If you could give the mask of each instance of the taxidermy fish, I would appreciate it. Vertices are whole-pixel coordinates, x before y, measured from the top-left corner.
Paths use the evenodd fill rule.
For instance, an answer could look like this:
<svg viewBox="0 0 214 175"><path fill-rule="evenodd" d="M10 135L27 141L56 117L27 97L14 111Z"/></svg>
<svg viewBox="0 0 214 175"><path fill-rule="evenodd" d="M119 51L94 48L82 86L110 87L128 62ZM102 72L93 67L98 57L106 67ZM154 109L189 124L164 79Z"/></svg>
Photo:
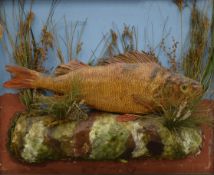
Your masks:
<svg viewBox="0 0 214 175"><path fill-rule="evenodd" d="M90 66L77 61L72 61L67 64L60 65L55 72L56 76L46 76L41 73L21 67L13 66L6 66L6 70L12 74L13 78L9 81L4 83L4 87L11 88L39 88L46 89L65 94L71 91L72 84L78 80L78 87L80 90L80 96L85 102L89 106L95 109L111 112L125 113L144 114L155 112L160 109L160 105L166 107L179 105L181 101L185 101L190 102L202 95L203 89L200 83L184 76L171 72L155 62L153 57L143 52L128 52L124 54L116 56L106 60L104 65Z"/></svg>

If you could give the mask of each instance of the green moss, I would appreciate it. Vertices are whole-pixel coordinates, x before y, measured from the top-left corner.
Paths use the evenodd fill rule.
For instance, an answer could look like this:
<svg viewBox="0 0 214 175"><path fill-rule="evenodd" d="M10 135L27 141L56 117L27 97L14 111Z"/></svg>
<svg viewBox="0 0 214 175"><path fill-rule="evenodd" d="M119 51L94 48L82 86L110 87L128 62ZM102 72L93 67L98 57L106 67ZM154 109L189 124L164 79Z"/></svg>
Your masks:
<svg viewBox="0 0 214 175"><path fill-rule="evenodd" d="M168 157L166 158L173 157L175 153L174 150L174 149L177 145L176 141L175 140L174 136L167 128L163 127L159 127L158 134L159 132L163 145L164 143L164 151L162 155L164 157Z"/></svg>
<svg viewBox="0 0 214 175"><path fill-rule="evenodd" d="M24 147L21 154L22 158L26 161L32 163L41 161L46 158L47 158L52 154L52 150L48 148L48 146L44 144L45 137L47 134L47 130L43 123L43 121L36 121L38 122L34 122L31 127L27 134L25 135L24 140Z"/></svg>
<svg viewBox="0 0 214 175"><path fill-rule="evenodd" d="M75 127L76 126L74 122L68 122L70 123L65 123L58 125L53 129L51 134L54 139L60 140L66 137L72 137Z"/></svg>
<svg viewBox="0 0 214 175"><path fill-rule="evenodd" d="M196 129L192 128L183 128L181 129L179 134L181 139L180 140L180 144L182 148L182 149L186 155L190 154L195 153L198 151L199 151L199 149L202 143L202 138L200 130L195 128Z"/></svg>
<svg viewBox="0 0 214 175"><path fill-rule="evenodd" d="M92 146L92 151L89 158L98 160L103 159L115 159L119 157L126 149L126 145L130 132L124 127L118 123L116 121L114 117L113 116L115 115L109 115L107 116L103 115L95 121L89 134L90 141Z"/></svg>
<svg viewBox="0 0 214 175"><path fill-rule="evenodd" d="M196 153L199 149L202 143L202 138L200 133L198 129L194 128L181 128L177 131L171 131L166 128L162 127L160 127L159 132L161 136L162 141L164 144L164 152L162 155L163 158L167 158L171 159L178 158L182 158L190 154Z"/></svg>
<svg viewBox="0 0 214 175"><path fill-rule="evenodd" d="M132 136L135 146L131 156L134 158L152 156L152 154L148 149L148 144L151 139L154 138L159 142L163 144L163 152L154 158L163 158L172 159L185 157L189 154L193 154L198 151L202 143L202 139L200 130L196 128L183 127L176 131L175 130L171 131L160 122L159 118L148 118L144 120L138 120L126 122L117 122L114 114L103 114L96 118L89 134L91 152L88 159L102 160L107 159L114 159L121 158L120 156L126 151L127 147L128 139ZM32 117L22 113L13 123L10 133L11 140L9 142L9 147L12 152L23 160L30 163L38 163L45 160L49 160L65 158L74 158L74 144L73 135L78 124L78 122L67 121L67 122L51 120L53 119L49 116Z"/></svg>

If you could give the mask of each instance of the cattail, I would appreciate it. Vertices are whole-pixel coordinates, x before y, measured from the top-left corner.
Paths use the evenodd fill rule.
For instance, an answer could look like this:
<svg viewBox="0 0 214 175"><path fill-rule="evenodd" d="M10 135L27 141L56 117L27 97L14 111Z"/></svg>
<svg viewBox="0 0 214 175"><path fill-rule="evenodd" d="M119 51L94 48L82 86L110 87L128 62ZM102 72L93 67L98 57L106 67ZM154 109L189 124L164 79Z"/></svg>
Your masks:
<svg viewBox="0 0 214 175"><path fill-rule="evenodd" d="M130 30L129 26L125 26L122 34L122 39L124 47L124 52L125 52L129 51L134 50L134 44L133 37L134 39L133 34L133 30Z"/></svg>
<svg viewBox="0 0 214 175"><path fill-rule="evenodd" d="M204 55L208 42L208 36L210 23L208 18L207 15L202 12L195 6L194 5L191 12L190 31L190 35L189 39L190 43L189 49L185 55L184 54L183 63L183 67L185 76L187 76L198 81L200 81L201 77L203 73L203 67L204 61L206 58Z"/></svg>
<svg viewBox="0 0 214 175"><path fill-rule="evenodd" d="M32 11L30 11L27 16L26 19L25 23L25 27L26 31L29 31L32 25L35 15Z"/></svg>
<svg viewBox="0 0 214 175"><path fill-rule="evenodd" d="M182 10L184 4L184 1L182 0L176 0L174 1L179 9L179 11L183 11Z"/></svg>
<svg viewBox="0 0 214 175"><path fill-rule="evenodd" d="M77 55L81 52L82 48L83 42L78 42L77 46L76 47L76 55Z"/></svg>
<svg viewBox="0 0 214 175"><path fill-rule="evenodd" d="M111 31L111 34L112 44L116 46L117 45L117 41L118 37L116 32L115 31L111 29L110 33Z"/></svg>
<svg viewBox="0 0 214 175"><path fill-rule="evenodd" d="M38 52L43 60L45 59L47 55L47 50L46 52L44 48L38 48Z"/></svg>
<svg viewBox="0 0 214 175"><path fill-rule="evenodd" d="M47 30L47 26L44 26L42 30L41 42L43 46L44 46L46 50L50 47L51 48L53 48L54 37L53 37L52 33Z"/></svg>
<svg viewBox="0 0 214 175"><path fill-rule="evenodd" d="M0 39L2 39L4 30L3 26L0 24Z"/></svg>

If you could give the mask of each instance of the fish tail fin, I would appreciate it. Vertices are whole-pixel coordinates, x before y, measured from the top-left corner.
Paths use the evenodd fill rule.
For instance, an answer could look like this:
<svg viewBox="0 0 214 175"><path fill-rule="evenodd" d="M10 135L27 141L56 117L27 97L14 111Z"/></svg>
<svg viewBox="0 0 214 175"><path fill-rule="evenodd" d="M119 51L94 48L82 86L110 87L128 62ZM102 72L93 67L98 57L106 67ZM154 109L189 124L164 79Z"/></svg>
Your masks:
<svg viewBox="0 0 214 175"><path fill-rule="evenodd" d="M12 74L12 79L4 83L3 86L7 88L37 88L37 86L36 86L40 76L42 75L38 72L22 67L7 65L6 68L6 70Z"/></svg>

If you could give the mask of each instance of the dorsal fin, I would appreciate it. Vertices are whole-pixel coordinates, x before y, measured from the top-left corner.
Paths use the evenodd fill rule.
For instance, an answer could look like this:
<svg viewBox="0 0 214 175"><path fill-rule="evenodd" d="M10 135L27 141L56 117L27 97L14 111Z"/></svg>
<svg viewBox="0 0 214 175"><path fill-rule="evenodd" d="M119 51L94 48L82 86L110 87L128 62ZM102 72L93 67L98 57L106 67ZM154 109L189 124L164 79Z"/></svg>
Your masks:
<svg viewBox="0 0 214 175"><path fill-rule="evenodd" d="M120 54L116 56L106 58L102 58L99 60L97 65L103 65L117 63L154 63L159 64L158 61L158 59L154 56L145 52L134 51L130 51L123 54Z"/></svg>
<svg viewBox="0 0 214 175"><path fill-rule="evenodd" d="M73 62L73 60L71 61L70 62L66 64L62 64L58 66L57 67L55 70L55 76L58 76L66 74L72 71L73 71L86 67L90 66L79 61L75 60Z"/></svg>

